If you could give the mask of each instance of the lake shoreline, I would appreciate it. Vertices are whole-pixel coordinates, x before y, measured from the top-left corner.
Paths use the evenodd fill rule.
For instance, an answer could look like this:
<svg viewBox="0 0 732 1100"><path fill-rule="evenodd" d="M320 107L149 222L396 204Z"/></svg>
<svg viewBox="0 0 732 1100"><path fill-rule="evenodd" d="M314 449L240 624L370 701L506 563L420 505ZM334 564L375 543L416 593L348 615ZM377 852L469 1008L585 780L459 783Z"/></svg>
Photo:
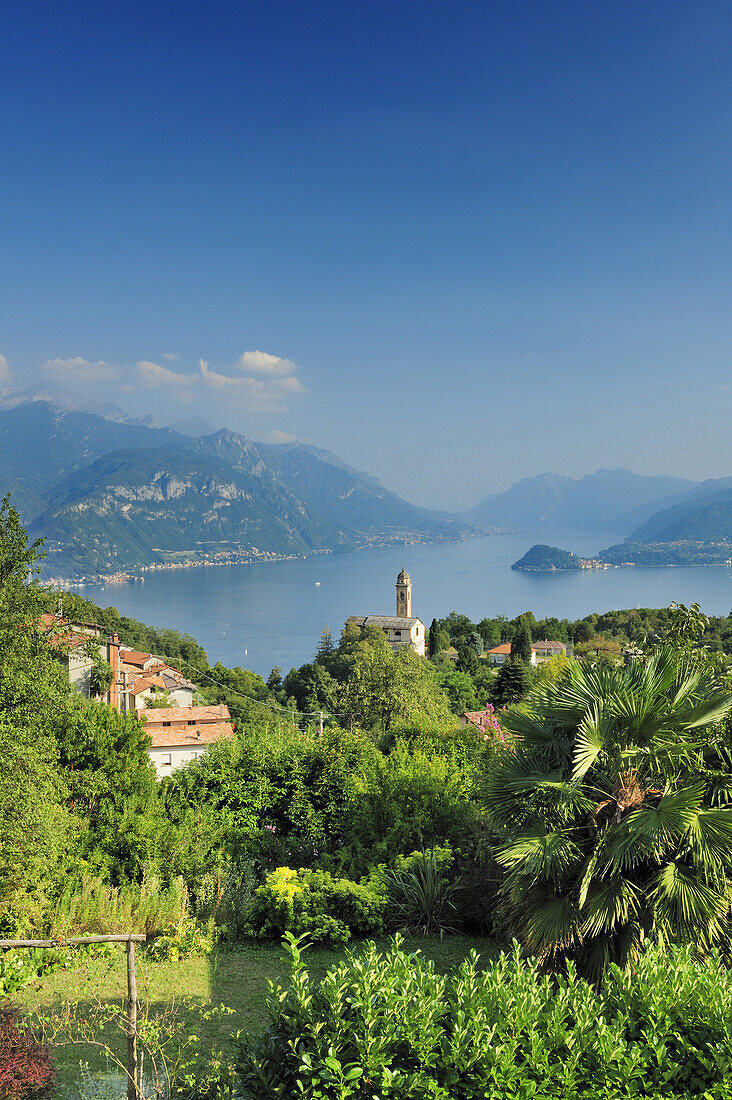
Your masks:
<svg viewBox="0 0 732 1100"><path fill-rule="evenodd" d="M270 564L294 561L309 561L316 557L337 556L347 556L368 551L383 550L397 546L408 548L460 543L479 538L488 538L514 534L514 532L492 531L477 531L469 533L463 532L453 537L442 536L405 539L397 537L347 548L325 548L313 550L306 554L277 554L265 552L255 556L233 557L219 560L193 559L180 562L153 563L107 574L97 574L79 577L69 577L62 575L44 577L42 583L64 589L98 586L144 583L145 577L141 574L155 574L185 570Z"/></svg>

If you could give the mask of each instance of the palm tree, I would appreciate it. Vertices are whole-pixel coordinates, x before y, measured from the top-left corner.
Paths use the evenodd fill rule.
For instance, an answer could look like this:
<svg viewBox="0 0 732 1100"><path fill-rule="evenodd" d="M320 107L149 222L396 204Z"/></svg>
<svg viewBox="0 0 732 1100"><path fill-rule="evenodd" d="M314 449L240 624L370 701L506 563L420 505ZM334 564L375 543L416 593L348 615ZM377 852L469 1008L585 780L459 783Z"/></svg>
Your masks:
<svg viewBox="0 0 732 1100"><path fill-rule="evenodd" d="M517 711L502 718L502 724L518 736L515 751L497 755L487 786L487 807L493 822L505 832L496 856L506 872L501 901L513 929L529 949L547 959L571 955L588 975L597 977L608 962L630 962L647 936L694 944L704 951L726 938L732 868L732 758L718 723L732 711L732 695L718 686L709 670L668 644L629 668L593 667L572 661L561 680L540 686Z"/></svg>

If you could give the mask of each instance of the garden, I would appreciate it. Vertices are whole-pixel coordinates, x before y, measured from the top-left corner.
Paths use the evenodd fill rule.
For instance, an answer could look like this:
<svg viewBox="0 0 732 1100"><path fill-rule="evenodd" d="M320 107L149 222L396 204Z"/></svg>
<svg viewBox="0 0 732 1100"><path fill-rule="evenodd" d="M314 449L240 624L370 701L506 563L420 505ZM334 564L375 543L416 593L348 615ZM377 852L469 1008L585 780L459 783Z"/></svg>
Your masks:
<svg viewBox="0 0 732 1100"><path fill-rule="evenodd" d="M557 662L520 699L478 726L457 724L438 666L404 650L393 654L379 633L349 633L320 647L302 691L330 693L334 708L323 729L280 719L270 708L249 709L235 736L157 784L141 722L72 693L54 653L36 627L46 593L32 582L36 553L6 501L0 529L0 738L6 766L0 774L0 937L53 940L54 948L13 949L0 953L0 1100L137 1096L141 1100L301 1097L312 1100L524 1098L732 1097L732 1007L730 897L732 863L732 693L725 663L703 645L707 623L698 608L672 607L661 631L638 644L625 662L606 653ZM116 944L67 946L73 936L144 934L137 956L136 1082L127 1080L129 1025L123 950Z"/></svg>

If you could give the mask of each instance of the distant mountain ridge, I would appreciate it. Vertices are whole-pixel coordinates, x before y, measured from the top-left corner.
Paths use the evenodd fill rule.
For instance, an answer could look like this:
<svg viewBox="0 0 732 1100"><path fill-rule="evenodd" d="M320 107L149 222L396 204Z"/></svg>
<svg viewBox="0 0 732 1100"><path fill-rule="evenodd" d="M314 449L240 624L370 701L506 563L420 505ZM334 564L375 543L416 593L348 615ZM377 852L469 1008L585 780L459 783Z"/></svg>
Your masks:
<svg viewBox="0 0 732 1100"><path fill-rule="evenodd" d="M637 475L624 468L612 470L602 468L594 473L577 479L550 473L522 479L503 492L484 497L475 507L462 515L465 521L479 527L537 531L549 530L616 531L629 531L654 513L662 502L671 505L698 487L698 483L674 477Z"/></svg>
<svg viewBox="0 0 732 1100"><path fill-rule="evenodd" d="M345 550L392 541L421 541L460 538L467 530L465 523L410 504L332 454L306 444L262 444L227 429L196 439L167 428L152 428L140 423L119 423L89 412L64 410L49 402L31 401L0 411L0 490L11 488L32 535L46 538L47 570L57 576L102 575L157 564L183 564L198 561L247 560L328 550Z"/></svg>

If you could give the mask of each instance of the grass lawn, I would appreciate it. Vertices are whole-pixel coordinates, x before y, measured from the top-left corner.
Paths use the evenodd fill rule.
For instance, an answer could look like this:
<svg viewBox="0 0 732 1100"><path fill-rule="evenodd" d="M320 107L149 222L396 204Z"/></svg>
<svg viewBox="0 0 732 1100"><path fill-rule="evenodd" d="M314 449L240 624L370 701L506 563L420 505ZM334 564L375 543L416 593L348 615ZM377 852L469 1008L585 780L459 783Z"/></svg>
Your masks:
<svg viewBox="0 0 732 1100"><path fill-rule="evenodd" d="M205 1042L225 1048L233 1031L256 1030L264 1022L267 979L286 981L288 974L288 960L280 945L246 943L235 950L173 963L150 962L141 953L138 964L138 994L140 1002L153 1008L166 1006L184 997L199 1003L225 1004L235 1013L202 1023L197 1016L189 1020L191 1029ZM12 998L28 1016L43 1015L69 1001L92 1003L98 1000L122 1002L126 989L126 969L124 947L114 948L108 957L86 960L78 966L46 975ZM498 948L494 940L478 937L449 936L408 938L404 942L404 950L419 950L434 961L439 971L445 972L460 963L473 948L487 960L496 955ZM87 1062L92 1070L104 1070L104 1055L95 1048L83 1046L58 1046L55 1051L59 1086L72 1089L78 1078L80 1061ZM311 948L306 953L306 963L312 974L319 976L343 955L345 948L331 950ZM110 1038L121 1057L125 1048L123 1036L116 1030ZM390 940L384 939L379 945L386 946ZM184 1012L181 1023L185 1023L188 1014Z"/></svg>

